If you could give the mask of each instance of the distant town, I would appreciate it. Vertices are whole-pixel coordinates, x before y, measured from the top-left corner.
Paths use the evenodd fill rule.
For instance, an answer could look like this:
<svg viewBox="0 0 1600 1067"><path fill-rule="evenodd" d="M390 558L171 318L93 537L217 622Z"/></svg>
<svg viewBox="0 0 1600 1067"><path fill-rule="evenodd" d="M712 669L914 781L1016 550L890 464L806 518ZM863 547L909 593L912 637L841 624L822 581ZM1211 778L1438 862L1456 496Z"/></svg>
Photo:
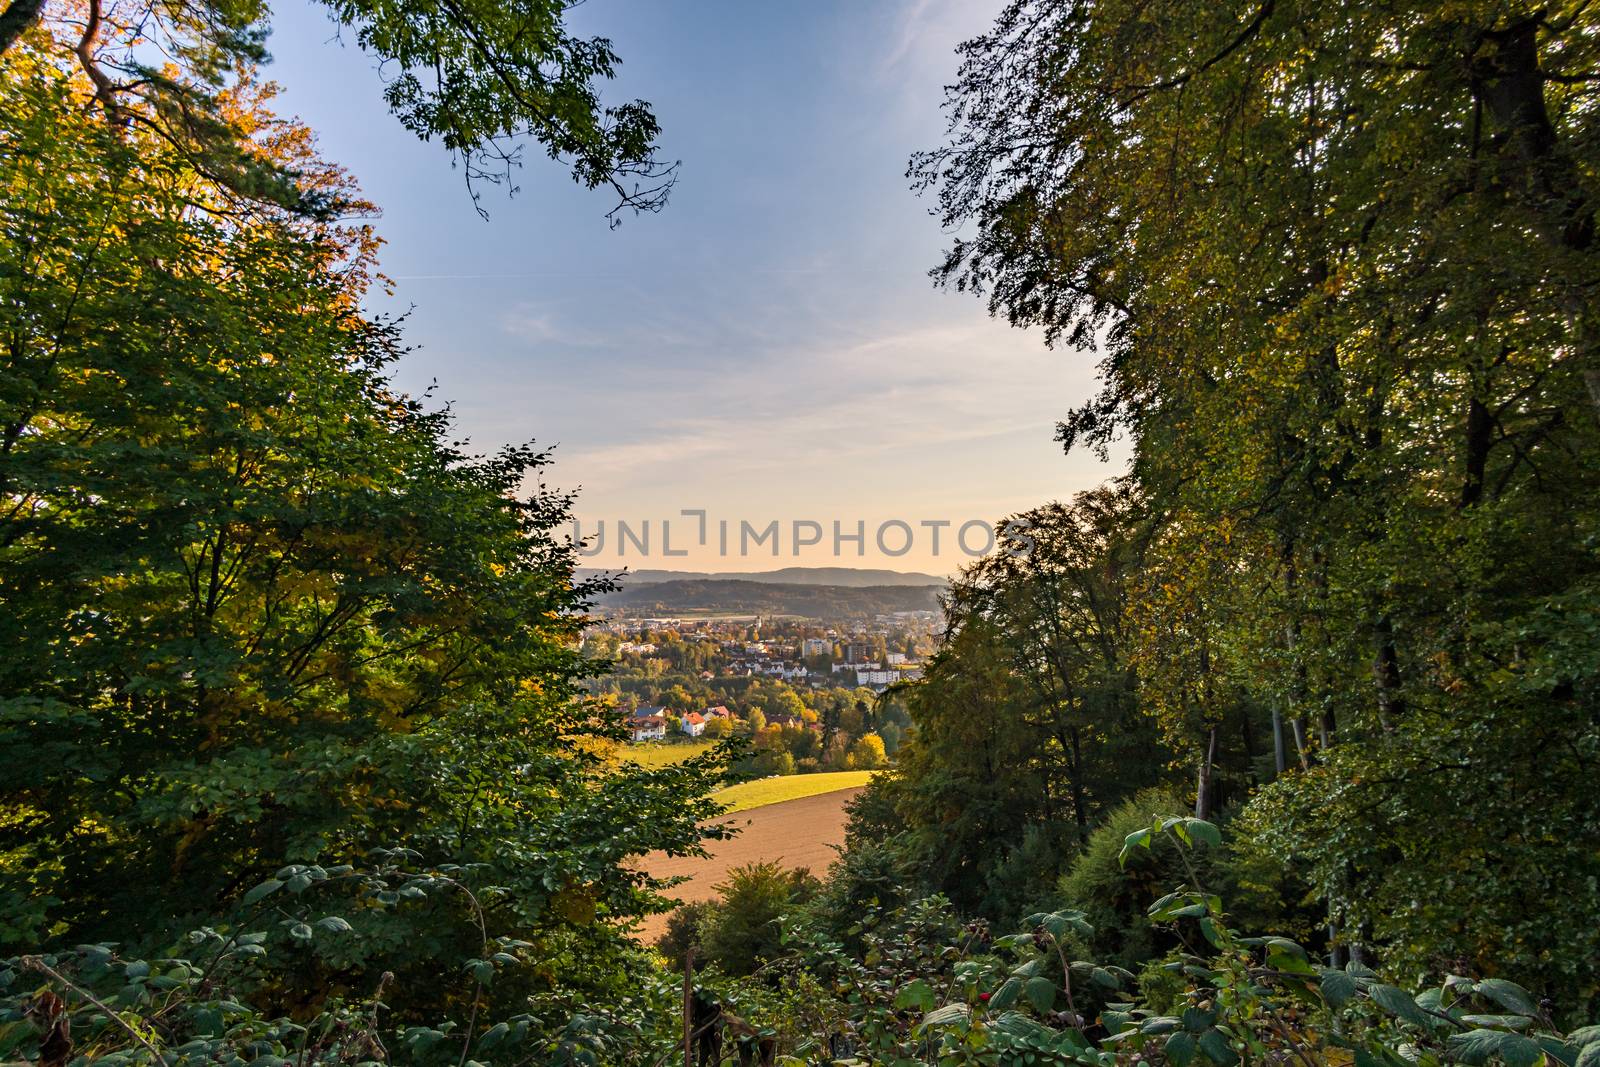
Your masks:
<svg viewBox="0 0 1600 1067"><path fill-rule="evenodd" d="M746 771L763 775L878 768L893 758L909 724L894 687L922 678L924 662L938 644L940 614L931 610L908 610L847 619L737 614L694 616L641 616L617 611L599 616L584 634L585 656L610 663L610 669L593 685L605 704L616 708L630 742L637 745L716 740L731 735L749 736L753 743Z"/></svg>

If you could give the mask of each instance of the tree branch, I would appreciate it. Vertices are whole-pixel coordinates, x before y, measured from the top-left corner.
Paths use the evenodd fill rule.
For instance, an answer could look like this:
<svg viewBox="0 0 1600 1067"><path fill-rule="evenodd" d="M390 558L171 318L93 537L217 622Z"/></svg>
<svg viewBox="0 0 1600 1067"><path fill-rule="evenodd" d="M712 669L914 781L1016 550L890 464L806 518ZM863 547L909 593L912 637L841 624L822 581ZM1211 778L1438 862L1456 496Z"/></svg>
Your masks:
<svg viewBox="0 0 1600 1067"><path fill-rule="evenodd" d="M19 37L39 21L43 6L43 0L13 0L0 16L0 55L9 49Z"/></svg>

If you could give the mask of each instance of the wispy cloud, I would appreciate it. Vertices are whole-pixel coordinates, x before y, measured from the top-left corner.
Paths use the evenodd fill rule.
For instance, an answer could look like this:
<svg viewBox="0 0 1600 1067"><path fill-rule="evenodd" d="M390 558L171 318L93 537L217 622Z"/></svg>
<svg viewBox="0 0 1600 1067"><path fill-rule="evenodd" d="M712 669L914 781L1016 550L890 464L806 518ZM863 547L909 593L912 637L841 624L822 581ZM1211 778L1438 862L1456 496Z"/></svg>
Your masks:
<svg viewBox="0 0 1600 1067"><path fill-rule="evenodd" d="M608 393L607 403L625 422L610 421L609 432L624 439L574 447L563 460L594 486L610 492L680 480L689 469L702 484L733 478L794 479L797 461L819 456L831 464L874 464L887 477L897 466L914 467L919 452L1030 436L1035 459L1049 459L1052 422L1082 397L1089 368L1068 353L1046 351L1038 338L968 317L964 323L855 325L856 340L795 341L747 356L722 373L692 381L650 374L632 390Z"/></svg>
<svg viewBox="0 0 1600 1067"><path fill-rule="evenodd" d="M891 46L886 50L877 66L878 76L900 78L921 73L945 71L952 67L954 50L957 45L988 28L1001 8L1000 0L907 0L895 14L895 26Z"/></svg>

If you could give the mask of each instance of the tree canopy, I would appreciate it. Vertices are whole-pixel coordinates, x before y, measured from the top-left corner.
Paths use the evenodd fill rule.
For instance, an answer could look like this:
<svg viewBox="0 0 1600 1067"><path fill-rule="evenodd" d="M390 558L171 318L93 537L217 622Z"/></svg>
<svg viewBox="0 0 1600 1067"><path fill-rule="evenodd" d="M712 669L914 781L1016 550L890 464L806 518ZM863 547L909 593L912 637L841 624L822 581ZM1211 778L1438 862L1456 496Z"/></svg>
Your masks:
<svg viewBox="0 0 1600 1067"><path fill-rule="evenodd" d="M941 283L983 294L993 313L1100 356L1104 390L1060 423L1062 445L1103 449L1125 437L1152 525L1130 612L1141 703L1198 773L1204 809L1207 765L1230 748L1230 716L1276 714L1289 735L1287 769L1250 806L1256 842L1309 877L1331 910L1338 945L1374 944L1418 971L1439 958L1500 961L1534 984L1578 998L1592 995L1591 933L1553 917L1593 914L1600 832L1586 784L1600 744L1594 620L1600 601L1600 350L1596 343L1597 24L1587 5L1367 4L1052 3L1018 0L971 43L947 101L950 138L912 161L911 174L958 237L934 275Z"/></svg>
<svg viewBox="0 0 1600 1067"><path fill-rule="evenodd" d="M397 982L384 997L404 1016L442 1018L463 995L436 972L491 952L538 963L492 989L497 1004L523 1004L530 992L610 985L630 971L626 924L656 907L655 884L626 861L654 849L693 851L705 835L695 803L717 784L719 753L657 771L605 766L588 741L622 736L621 722L584 696L578 638L587 602L605 583L575 580L568 495L544 486L549 454L529 444L478 457L456 442L449 414L395 391L387 374L404 349L398 325L362 313L374 242L366 226L249 203L150 125L108 123L76 73L31 39L6 51L0 80L0 642L0 943L16 950L115 942L125 952L167 953L193 931L224 929L288 949L252 987L256 1004L300 1012L331 994L372 995L385 971ZM380 879L315 946L289 919L248 931L232 925L241 899L286 880L315 895L381 851L403 848L409 866L448 864L479 898L439 892L391 909ZM218 97L233 128L251 134L235 148L313 187L354 199L351 183L310 154L306 132L273 116L265 93L242 81Z"/></svg>
<svg viewBox="0 0 1600 1067"><path fill-rule="evenodd" d="M654 212L665 206L678 166L658 159L659 124L646 101L602 104L599 85L614 78L621 61L606 37L578 37L567 28L568 0L432 0L422 3L382 0L327 0L328 13L386 71L383 99L406 128L425 140L437 138L461 163L470 189L480 181L510 186L526 138L571 169L574 180L591 189L607 187L618 199L607 215L615 225L623 211ZM76 64L90 83L95 101L114 124L142 126L190 156L190 163L242 196L289 201L306 210L335 211L339 205L240 152L226 105L227 88L239 72L253 70L268 59L269 11L261 0L181 0L147 6L89 0L48 7L38 0L11 0L0 14L0 55L30 35L61 62Z"/></svg>

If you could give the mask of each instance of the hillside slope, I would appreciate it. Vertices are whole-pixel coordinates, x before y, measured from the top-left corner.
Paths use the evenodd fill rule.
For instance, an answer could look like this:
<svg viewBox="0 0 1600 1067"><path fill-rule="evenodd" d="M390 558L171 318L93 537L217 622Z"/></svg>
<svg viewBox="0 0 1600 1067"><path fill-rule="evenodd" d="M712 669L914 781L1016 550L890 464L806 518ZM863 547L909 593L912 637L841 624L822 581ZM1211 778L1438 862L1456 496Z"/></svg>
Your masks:
<svg viewBox="0 0 1600 1067"><path fill-rule="evenodd" d="M769 584L742 580L694 580L662 582L623 588L600 598L598 606L641 614L665 614L694 611L717 611L769 614L787 614L816 618L864 616L901 611L937 610L942 585L845 587L824 585Z"/></svg>

